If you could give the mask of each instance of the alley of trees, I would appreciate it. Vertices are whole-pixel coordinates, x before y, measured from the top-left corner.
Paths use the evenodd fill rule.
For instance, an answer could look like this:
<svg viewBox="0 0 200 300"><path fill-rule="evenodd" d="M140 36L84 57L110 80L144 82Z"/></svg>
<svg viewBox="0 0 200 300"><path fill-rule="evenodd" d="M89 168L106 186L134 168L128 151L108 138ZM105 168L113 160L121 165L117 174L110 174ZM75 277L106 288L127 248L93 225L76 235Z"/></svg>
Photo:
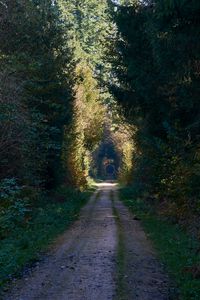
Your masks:
<svg viewBox="0 0 200 300"><path fill-rule="evenodd" d="M117 179L122 185L129 186L132 192L132 197L142 199L157 207L165 218L186 228L190 235L200 238L200 225L199 221L200 207L200 104L200 0L150 0L146 1L132 0L111 1L107 0L0 0L0 240L8 252L13 230L21 232L29 229L32 219L51 202L61 202L68 195L75 201L91 184L93 180ZM1 274L13 273L17 271L17 263L12 262ZM0 267L6 256L0 252ZM6 281L6 276L2 275L0 284Z"/></svg>

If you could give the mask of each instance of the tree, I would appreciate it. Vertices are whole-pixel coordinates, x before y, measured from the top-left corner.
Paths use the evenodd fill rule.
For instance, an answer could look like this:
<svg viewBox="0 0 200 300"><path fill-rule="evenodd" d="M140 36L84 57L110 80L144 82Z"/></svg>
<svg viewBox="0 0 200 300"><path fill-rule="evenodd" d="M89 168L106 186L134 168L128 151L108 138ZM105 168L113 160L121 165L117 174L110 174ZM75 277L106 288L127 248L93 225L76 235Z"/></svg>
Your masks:
<svg viewBox="0 0 200 300"><path fill-rule="evenodd" d="M50 1L5 1L1 2L1 25L0 36L2 42L0 46L1 76L6 76L6 81L2 82L1 92L1 103L3 107L2 117L5 124L9 124L9 131L8 136L13 136L15 131L19 128L17 142L15 142L16 135L10 143L17 143L18 155L11 151L7 151L6 158L7 163L12 165L12 172L8 173L3 171L1 175L3 179L6 175L17 177L20 182L30 185L37 186L45 185L49 188L55 185L57 176L56 172L60 173L62 138L64 125L69 123L72 95L71 86L71 76L65 74L70 70L71 54L65 43L66 33L60 20L60 13L58 7ZM8 103L6 92L3 88L3 83L18 96L15 100L10 93ZM12 116L5 111L9 111L9 103L15 103L12 110ZM21 121L16 128L16 116ZM20 157L14 163L12 157ZM22 131L22 126L26 127Z"/></svg>
<svg viewBox="0 0 200 300"><path fill-rule="evenodd" d="M159 1L137 2L128 6L118 6L115 17L119 32L115 44L115 49L111 48L115 78L115 82L111 86L111 91L118 101L124 108L125 114L136 128L135 147L133 180L143 194L148 193L160 199L168 199L168 204L172 202L179 207L195 205L195 195L199 194L199 174L197 170L199 165L199 137L198 133L199 123L199 74L198 70L199 60L199 44L195 42L200 31L199 14L199 3L195 1Z"/></svg>
<svg viewBox="0 0 200 300"><path fill-rule="evenodd" d="M88 183L89 173L91 166L92 154L98 146L102 137L105 114L105 108L101 101L99 92L97 82L93 77L93 74L90 68L84 63L79 63L76 68L76 84L74 88L75 92L75 99L73 109L73 121L70 127L66 127L65 136L65 141L66 145L70 145L70 147L66 146L63 154L63 158L67 167L68 165L68 174L67 178L73 186L84 188Z"/></svg>

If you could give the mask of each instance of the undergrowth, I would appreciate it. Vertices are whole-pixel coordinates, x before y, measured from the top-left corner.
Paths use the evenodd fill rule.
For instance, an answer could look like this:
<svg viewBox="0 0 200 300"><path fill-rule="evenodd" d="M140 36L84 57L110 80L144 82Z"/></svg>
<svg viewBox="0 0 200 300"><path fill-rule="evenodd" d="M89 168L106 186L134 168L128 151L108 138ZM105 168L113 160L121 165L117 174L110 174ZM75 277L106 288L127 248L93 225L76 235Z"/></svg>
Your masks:
<svg viewBox="0 0 200 300"><path fill-rule="evenodd" d="M162 263L164 264L171 280L171 284L170 299L191 300L195 300L200 299L200 265L199 242L191 237L177 224L173 224L167 220L165 220L158 216L149 204L135 196L133 189L122 188L120 191L121 199L129 208L141 221L143 227L148 236L153 242L154 246L158 253Z"/></svg>
<svg viewBox="0 0 200 300"><path fill-rule="evenodd" d="M46 250L48 246L56 236L65 231L73 221L77 219L79 214L80 209L86 202L91 192L81 192L63 188L57 191L53 197L42 199L37 203L37 207L34 207L31 214L31 218L25 226L16 226L8 236L0 241L0 289L5 288L5 283L7 282L15 276L20 275L22 271L27 265L31 265L41 257L42 251Z"/></svg>

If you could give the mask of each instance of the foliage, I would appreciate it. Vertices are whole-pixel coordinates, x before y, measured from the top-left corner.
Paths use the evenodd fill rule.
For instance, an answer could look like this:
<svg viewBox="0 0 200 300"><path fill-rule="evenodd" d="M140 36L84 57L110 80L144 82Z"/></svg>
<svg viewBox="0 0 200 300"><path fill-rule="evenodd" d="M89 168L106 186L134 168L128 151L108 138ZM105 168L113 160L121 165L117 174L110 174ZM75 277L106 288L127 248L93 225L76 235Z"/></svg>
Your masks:
<svg viewBox="0 0 200 300"><path fill-rule="evenodd" d="M92 152L97 148L102 136L105 113L105 109L101 103L100 96L96 81L93 77L92 70L83 63L76 66L76 77L77 77L75 89L75 98L73 110L73 121L71 127L71 142L67 141L68 129L66 127L65 138L66 144L71 146L64 148L63 155L64 160L69 167L70 181L73 186L84 188L88 184L90 167L92 158Z"/></svg>
<svg viewBox="0 0 200 300"><path fill-rule="evenodd" d="M111 48L110 53L113 58L113 72L115 80L110 84L110 89L117 100L124 109L125 116L129 119L134 129L134 146L132 181L136 189L140 189L141 195L151 195L160 201L176 207L176 220L188 219L198 212L199 204L199 163L199 99L199 43L197 42L200 30L199 15L199 1L156 1L144 2L137 1L133 4L118 6L116 11L113 15L118 27L118 34L115 45Z"/></svg>
<svg viewBox="0 0 200 300"><path fill-rule="evenodd" d="M0 239L4 238L8 235L14 230L16 226L21 227L25 224L26 224L26 216L27 218L30 211L28 200L30 200L23 196L23 187L19 186L14 178L10 179L5 179L1 182L0 187L1 194L0 213Z"/></svg>
<svg viewBox="0 0 200 300"><path fill-rule="evenodd" d="M117 157L124 156L120 163L126 165L125 160L126 155L130 164L131 149L128 150L130 136L127 132L127 146L124 145L124 153L120 146L124 139L119 137L123 130L118 135L118 141L116 138L116 129L114 135L111 132L115 122L115 115L116 111L113 107L117 105L113 103L112 98L105 83L106 81L110 80L111 74L111 66L108 59L105 58L108 45L112 43L112 39L115 35L115 26L110 17L110 7L108 1L98 1L94 0L74 1L62 0L58 2L62 12L62 17L69 29L72 40L67 41L74 50L74 57L76 65L74 74L75 78L73 112L73 120L71 126L66 126L65 130L63 158L66 166L68 165L67 174L68 172L67 180L75 186L79 186L84 187L87 183L90 175L96 176L102 164L102 158L99 162L99 154L108 139L118 153ZM123 122L120 119L118 110L118 125ZM110 118L108 126L107 118ZM69 149L66 145L70 145Z"/></svg>
<svg viewBox="0 0 200 300"><path fill-rule="evenodd" d="M3 123L1 135L1 144L3 164L3 168L0 174L1 178L16 176L24 183L31 185L42 185L50 188L56 185L60 163L63 125L68 123L67 116L70 110L70 103L71 93L69 84L70 82L70 77L66 78L65 73L69 68L71 55L66 46L64 40L64 30L59 19L59 11L57 6L52 4L52 1L40 1L40 3L30 0L26 2L22 1L14 2L4 0L0 7L2 16L0 35L1 39L0 52L1 68L0 73L2 78L0 92L1 98L0 103L3 110L1 110L1 119Z"/></svg>
<svg viewBox="0 0 200 300"><path fill-rule="evenodd" d="M127 184L129 184L132 180L133 157L134 149L134 138L133 140L135 130L133 126L126 120L124 118L122 114L116 106L116 112L114 109L112 120L112 122L110 126L111 128L111 136L115 147L115 151L117 151L119 159L119 165L117 177L120 183Z"/></svg>
<svg viewBox="0 0 200 300"><path fill-rule="evenodd" d="M109 41L110 36L113 31L113 24L110 19L109 13L110 13L108 4L106 0L99 1L95 0L59 0L58 2L61 8L62 12L62 16L66 23L70 29L70 33L73 38L70 42L74 48L75 54L75 59L80 60L87 62L92 69L94 68L100 71L100 70L105 68L105 64L104 56L105 50Z"/></svg>

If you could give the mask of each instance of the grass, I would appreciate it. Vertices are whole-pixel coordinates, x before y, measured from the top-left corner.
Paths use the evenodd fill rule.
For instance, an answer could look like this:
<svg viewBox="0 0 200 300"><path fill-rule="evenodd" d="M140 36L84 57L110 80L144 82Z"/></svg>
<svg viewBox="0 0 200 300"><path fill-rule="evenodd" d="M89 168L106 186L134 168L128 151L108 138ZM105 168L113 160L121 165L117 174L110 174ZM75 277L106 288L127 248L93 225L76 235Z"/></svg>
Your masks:
<svg viewBox="0 0 200 300"><path fill-rule="evenodd" d="M110 192L110 197L112 201L112 205L113 215L114 215L117 227L118 240L117 253L117 296L117 300L126 300L126 286L124 278L125 270L125 249L123 232L122 225L121 223L119 214L114 204L114 198L113 191Z"/></svg>
<svg viewBox="0 0 200 300"><path fill-rule="evenodd" d="M200 300L200 272L194 272L200 267L199 243L198 241L190 237L179 225L170 223L169 221L164 220L155 213L144 201L133 199L133 193L132 193L126 189L120 189L121 199L129 208L141 221L143 227L148 236L152 241L156 250L170 277L171 281L171 299L192 300Z"/></svg>
<svg viewBox="0 0 200 300"><path fill-rule="evenodd" d="M58 192L58 195L62 201L58 200L59 201L52 200L44 205L44 201L41 201L41 205L33 210L32 219L26 227L21 227L15 228L11 234L5 239L1 240L0 249L0 288L6 288L5 283L15 276L19 275L28 264L31 265L41 257L41 252L47 250L48 246L57 236L63 232L78 218L80 209L87 201L91 193L89 192L82 193L75 191L64 189Z"/></svg>

